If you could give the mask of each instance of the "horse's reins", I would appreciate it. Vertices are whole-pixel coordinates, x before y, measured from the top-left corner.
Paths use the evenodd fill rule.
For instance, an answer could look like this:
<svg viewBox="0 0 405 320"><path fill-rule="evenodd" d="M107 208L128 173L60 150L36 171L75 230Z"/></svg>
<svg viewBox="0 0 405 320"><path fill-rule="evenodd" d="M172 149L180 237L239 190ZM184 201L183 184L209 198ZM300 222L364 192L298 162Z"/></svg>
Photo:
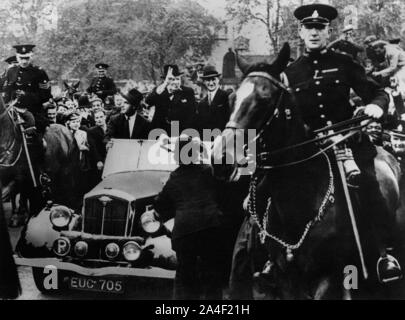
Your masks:
<svg viewBox="0 0 405 320"><path fill-rule="evenodd" d="M367 126L371 120L371 118L367 116L363 116L336 123L314 131L314 133L318 133L332 130L366 120L370 120L365 124L356 126L356 127L345 128L335 132L329 133L324 136L318 137L299 143L276 150L272 152L263 152L258 155L260 159L266 161L265 157L269 158L274 155L282 153L294 149L322 141L331 137L346 133L345 135L326 147L321 149L314 154L303 159L279 165L259 165L258 168L267 170L296 165L313 159L327 151L342 142L357 134L358 130ZM246 78L257 77L261 77L267 79L282 91L277 101L273 112L266 116L268 119L260 129L258 134L252 139L248 143L254 142L262 136L265 130L279 113L282 100L285 93L290 94L292 93L292 89L271 75L265 72L250 72ZM235 121L229 121L225 128L235 130L242 129Z"/></svg>
<svg viewBox="0 0 405 320"><path fill-rule="evenodd" d="M289 244L278 237L272 234L267 231L268 217L271 204L271 198L269 198L265 214L263 218L263 223L260 223L256 210L256 191L257 177L252 176L251 185L249 193L249 199L248 208L250 215L260 230L259 235L261 243L264 244L266 237L268 237L286 249L287 260L291 261L293 257L292 250L297 250L303 243L311 228L322 219L329 204L334 202L334 177L330 161L326 151L334 147L340 143L348 139L358 133L358 130L366 126L371 122L370 117L359 117L357 118L348 120L319 129L315 133L327 132L339 128L366 120L370 120L366 124L342 129L336 132L329 133L325 136L319 137L309 140L274 151L272 153L268 152L260 153L259 156L272 155L307 145L315 143L339 134L346 133L345 135L339 138L333 143L325 148L321 148L318 152L304 159L275 166L261 166L261 169L272 169L294 165L308 161L320 155L324 155L328 164L329 172L329 184L321 205L318 211L318 215L306 224L304 231L299 240L296 244ZM278 80L266 73L262 72L253 72L246 77L252 77L256 76L263 77L271 81L275 85L282 90L273 113L269 117L254 139L247 143L255 141L262 136L263 132L270 124L278 113L280 108L284 92L291 94L291 88L286 86ZM225 127L234 130L242 128L235 122L230 122Z"/></svg>
<svg viewBox="0 0 405 320"><path fill-rule="evenodd" d="M14 129L15 131L16 125L12 113L15 112L13 108L17 100L13 100L3 112L4 113L0 114L0 119L1 119L5 116L9 116L13 124ZM22 146L20 146L20 148L16 157L10 164L6 164L0 163L0 167L4 167L7 168L12 167L17 163L20 158L22 151ZM12 142L9 146L7 146L5 151L3 151L7 154L9 154L11 149L13 149L16 142L16 141L15 137Z"/></svg>

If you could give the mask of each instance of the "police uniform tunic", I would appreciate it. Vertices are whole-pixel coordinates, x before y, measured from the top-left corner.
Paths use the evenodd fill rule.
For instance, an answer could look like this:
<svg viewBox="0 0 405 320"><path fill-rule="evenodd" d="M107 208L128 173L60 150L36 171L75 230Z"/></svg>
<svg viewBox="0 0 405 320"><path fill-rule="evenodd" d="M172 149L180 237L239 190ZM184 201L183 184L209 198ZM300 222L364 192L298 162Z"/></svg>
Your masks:
<svg viewBox="0 0 405 320"><path fill-rule="evenodd" d="M106 77L96 77L94 78L93 78L89 87L87 90L89 93L93 93L95 94L104 101L107 96L111 96L117 93L116 85L115 84L112 78ZM99 91L103 92L99 95L98 93Z"/></svg>
<svg viewBox="0 0 405 320"><path fill-rule="evenodd" d="M351 87L362 99L365 104L376 104L386 112L388 107L389 99L386 93L372 80L366 77L363 67L357 63L349 56L332 51L332 50L325 49L318 52L310 52L306 53L289 66L285 71L289 85L292 87L295 95L305 123L313 130L335 123L349 119L353 116L354 108L349 101L350 91Z"/></svg>
<svg viewBox="0 0 405 320"><path fill-rule="evenodd" d="M50 87L48 75L46 73L43 69L37 66L30 65L25 68L18 66L13 67L8 70L5 78L5 82L3 87L5 94L5 102L8 102L16 97L16 91L20 90L24 91L27 97L31 101L31 105L27 107L34 115L43 112L42 104L48 101L52 97Z"/></svg>

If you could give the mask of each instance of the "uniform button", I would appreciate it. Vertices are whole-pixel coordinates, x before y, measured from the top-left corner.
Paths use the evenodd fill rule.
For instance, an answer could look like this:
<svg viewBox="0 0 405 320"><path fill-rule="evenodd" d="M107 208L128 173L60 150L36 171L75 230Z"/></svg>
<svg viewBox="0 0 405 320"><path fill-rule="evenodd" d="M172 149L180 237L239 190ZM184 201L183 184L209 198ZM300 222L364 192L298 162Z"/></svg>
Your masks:
<svg viewBox="0 0 405 320"><path fill-rule="evenodd" d="M313 61L314 64L318 64L318 61L316 60Z"/></svg>
<svg viewBox="0 0 405 320"><path fill-rule="evenodd" d="M316 94L320 97L323 95L321 94L323 93L319 92Z"/></svg>
<svg viewBox="0 0 405 320"><path fill-rule="evenodd" d="M316 85L320 85L320 81L316 81L315 83Z"/></svg>
<svg viewBox="0 0 405 320"><path fill-rule="evenodd" d="M327 126L331 126L332 125L332 121L328 120L330 121L327 121L326 125L327 123Z"/></svg>
<svg viewBox="0 0 405 320"><path fill-rule="evenodd" d="M326 117L324 116L326 115L322 114L319 116L323 119Z"/></svg>
<svg viewBox="0 0 405 320"><path fill-rule="evenodd" d="M298 88L297 87L296 92L299 92L300 90L300 88Z"/></svg>
<svg viewBox="0 0 405 320"><path fill-rule="evenodd" d="M324 106L323 104L320 104L319 107L320 108L322 109Z"/></svg>
<svg viewBox="0 0 405 320"><path fill-rule="evenodd" d="M338 84L339 82L340 84L340 80L339 80L334 81Z"/></svg>

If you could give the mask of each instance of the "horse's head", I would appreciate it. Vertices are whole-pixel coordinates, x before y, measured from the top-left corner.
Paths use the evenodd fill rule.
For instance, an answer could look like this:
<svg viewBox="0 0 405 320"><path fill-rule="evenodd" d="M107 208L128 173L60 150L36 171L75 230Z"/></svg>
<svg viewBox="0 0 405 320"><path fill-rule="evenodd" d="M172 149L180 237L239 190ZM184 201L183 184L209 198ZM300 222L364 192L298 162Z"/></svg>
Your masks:
<svg viewBox="0 0 405 320"><path fill-rule="evenodd" d="M236 93L232 94L229 99L231 108L233 111L222 135L214 143L212 155L212 160L214 173L217 177L228 179L237 171L237 167L244 161L245 157L243 145L248 141L245 141L242 145L237 141L243 141L246 137L246 129L255 130L254 138L266 124L275 114L280 103L280 97L287 89L281 81L279 76L287 66L290 56L290 48L287 42L281 50L278 56L272 64L263 62L250 65L237 56L238 65L244 75L244 79Z"/></svg>
<svg viewBox="0 0 405 320"><path fill-rule="evenodd" d="M73 95L79 91L80 81L80 80L76 82L70 85L70 84L65 81L63 82L65 89L65 97L70 97L68 98L72 99Z"/></svg>

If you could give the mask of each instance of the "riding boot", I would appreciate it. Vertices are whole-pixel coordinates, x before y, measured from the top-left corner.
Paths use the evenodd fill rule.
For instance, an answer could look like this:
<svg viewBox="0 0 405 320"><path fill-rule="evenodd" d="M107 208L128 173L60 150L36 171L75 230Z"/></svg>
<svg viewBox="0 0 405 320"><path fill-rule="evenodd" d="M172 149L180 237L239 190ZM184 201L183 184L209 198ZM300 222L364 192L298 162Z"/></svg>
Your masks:
<svg viewBox="0 0 405 320"><path fill-rule="evenodd" d="M377 243L380 258L378 259L376 268L378 280L382 283L386 283L397 280L402 279L402 272L401 267L393 252L395 244L397 244L399 238L396 224L395 213L391 212L390 211L383 196L380 191L379 184L376 177L374 167L369 167L365 168L362 168L362 184L360 188L361 192L361 200L368 211L368 216L371 220L372 228L374 230L373 235Z"/></svg>

